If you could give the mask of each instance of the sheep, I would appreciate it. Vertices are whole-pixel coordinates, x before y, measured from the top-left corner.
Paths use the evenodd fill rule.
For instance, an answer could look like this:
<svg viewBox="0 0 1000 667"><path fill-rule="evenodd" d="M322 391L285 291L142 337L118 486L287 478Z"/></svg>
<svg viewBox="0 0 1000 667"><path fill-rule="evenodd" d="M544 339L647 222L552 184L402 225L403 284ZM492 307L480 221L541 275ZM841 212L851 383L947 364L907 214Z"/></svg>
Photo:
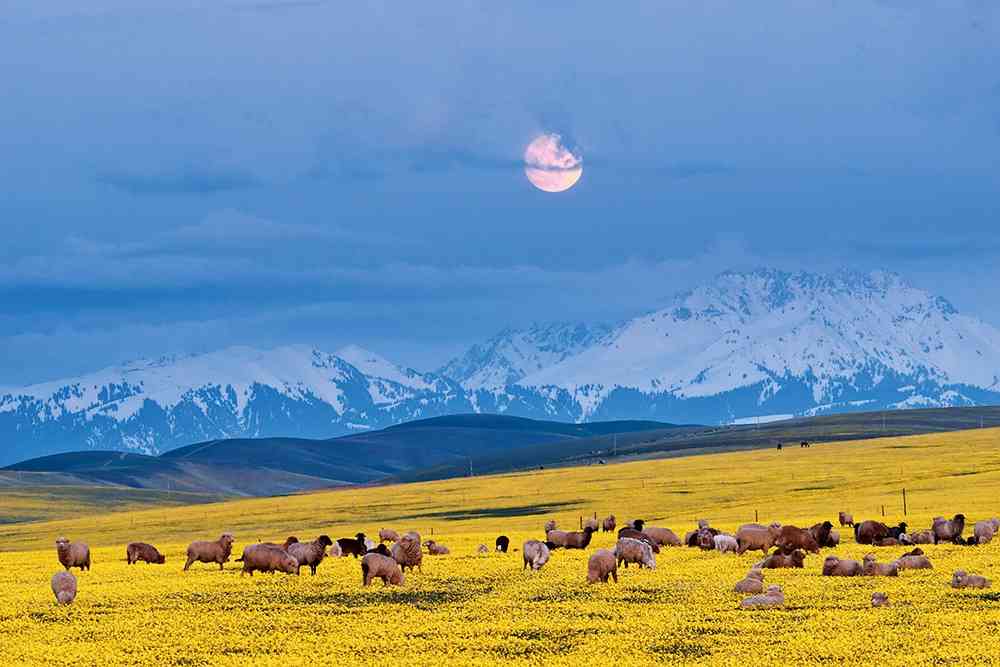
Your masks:
<svg viewBox="0 0 1000 667"><path fill-rule="evenodd" d="M680 539L671 529L652 526L646 526L641 532L648 536L656 545L673 546L679 546L682 544Z"/></svg>
<svg viewBox="0 0 1000 667"><path fill-rule="evenodd" d="M822 571L822 576L841 576L848 577L861 575L863 569L862 564L855 560L841 559L834 555L828 555L824 561Z"/></svg>
<svg viewBox="0 0 1000 667"><path fill-rule="evenodd" d="M149 564L165 564L165 557L152 545L140 542L132 542L127 545L126 550L126 559L128 564L133 564L141 560Z"/></svg>
<svg viewBox="0 0 1000 667"><path fill-rule="evenodd" d="M332 558L338 558L343 556L342 550L340 546L337 542L333 542L328 548L327 555Z"/></svg>
<svg viewBox="0 0 1000 667"><path fill-rule="evenodd" d="M544 527L544 531L546 534L552 531L557 529L557 525L555 520L550 520L545 523Z"/></svg>
<svg viewBox="0 0 1000 667"><path fill-rule="evenodd" d="M502 535L497 537L495 541L495 550L499 552L506 553L508 552L510 539L506 535Z"/></svg>
<svg viewBox="0 0 1000 667"><path fill-rule="evenodd" d="M297 561L298 565L296 569L296 574L299 573L301 566L306 565L310 566L311 574L314 576L319 565L326 556L326 548L334 543L330 537L324 534L319 536L317 539L309 543L299 543L291 544L287 549L288 553Z"/></svg>
<svg viewBox="0 0 1000 667"><path fill-rule="evenodd" d="M854 525L855 540L859 544L874 544L875 542L888 536L889 528L883 523L871 520L867 520Z"/></svg>
<svg viewBox="0 0 1000 667"><path fill-rule="evenodd" d="M705 519L700 519L696 522L699 530L709 529L710 525L709 521Z"/></svg>
<svg viewBox="0 0 1000 667"><path fill-rule="evenodd" d="M908 526L906 522L900 522L897 526L888 528L888 537L898 540L902 535L906 534Z"/></svg>
<svg viewBox="0 0 1000 667"><path fill-rule="evenodd" d="M644 526L645 522L643 519L635 519L627 521L623 529L632 529L640 532L644 530ZM619 537L621 537L620 532L619 530Z"/></svg>
<svg viewBox="0 0 1000 667"><path fill-rule="evenodd" d="M550 548L543 542L533 539L525 541L522 547L523 563L522 570L528 568L534 571L540 570L548 561L550 557Z"/></svg>
<svg viewBox="0 0 1000 667"><path fill-rule="evenodd" d="M831 530L828 537L827 546L833 548L839 546L841 538L840 532L836 530Z"/></svg>
<svg viewBox="0 0 1000 667"><path fill-rule="evenodd" d="M934 544L934 532L928 529L915 532L910 534L910 540L912 544Z"/></svg>
<svg viewBox="0 0 1000 667"><path fill-rule="evenodd" d="M217 563L220 570L224 569L222 565L230 559L234 537L231 533L223 533L217 541L194 541L187 548L187 559L183 570L187 571L194 562L211 563Z"/></svg>
<svg viewBox="0 0 1000 667"><path fill-rule="evenodd" d="M863 556L862 573L865 576L889 576L893 577L898 576L898 566L895 561L887 563L877 563L875 554L870 553Z"/></svg>
<svg viewBox="0 0 1000 667"><path fill-rule="evenodd" d="M56 598L58 604L65 605L71 604L75 599L77 592L77 578L68 570L57 572L51 579L51 589Z"/></svg>
<svg viewBox="0 0 1000 667"><path fill-rule="evenodd" d="M779 585L770 585L766 593L752 596L744 599L741 603L740 607L744 609L773 607L783 605L785 600L784 595Z"/></svg>
<svg viewBox="0 0 1000 667"><path fill-rule="evenodd" d="M651 548L649 544L632 538L619 538L614 549L614 553L616 558L616 566L621 566L624 562L626 569L629 563L634 563L638 564L640 568L645 567L655 570L656 564Z"/></svg>
<svg viewBox="0 0 1000 667"><path fill-rule="evenodd" d="M361 557L368 552L365 534L359 532L352 538L339 538L336 542L339 546L343 556L351 555L355 558Z"/></svg>
<svg viewBox="0 0 1000 667"><path fill-rule="evenodd" d="M833 533L833 524L827 520L823 522L815 524L809 528L809 532L819 547L831 547L835 546L832 541L831 537Z"/></svg>
<svg viewBox="0 0 1000 667"><path fill-rule="evenodd" d="M994 537L997 531L1000 530L1000 519L994 518L987 521L978 521L974 527L974 535L977 544L981 545L989 543Z"/></svg>
<svg viewBox="0 0 1000 667"><path fill-rule="evenodd" d="M795 568L804 568L805 553L800 550L796 550L789 554L778 551L767 557L754 567L762 569Z"/></svg>
<svg viewBox="0 0 1000 667"><path fill-rule="evenodd" d="M380 543L374 548L365 553L375 553L383 555L391 558L391 552L389 548L384 544Z"/></svg>
<svg viewBox="0 0 1000 667"><path fill-rule="evenodd" d="M590 543L592 535L595 530L588 526L584 528L582 532L551 531L546 535L547 541L552 542L558 546L568 549L585 549Z"/></svg>
<svg viewBox="0 0 1000 667"><path fill-rule="evenodd" d="M592 528L593 532L597 532L600 528L600 524L596 518L589 518L582 521L581 529Z"/></svg>
<svg viewBox="0 0 1000 667"><path fill-rule="evenodd" d="M700 528L697 530L688 532L685 537L685 544L689 547L697 547L703 550L710 550L714 549L714 537L720 532L710 528Z"/></svg>
<svg viewBox="0 0 1000 667"><path fill-rule="evenodd" d="M288 536L282 544L278 544L270 542L259 542L259 544L266 546L278 548L287 551L290 546L299 542L298 538L294 536Z"/></svg>
<svg viewBox="0 0 1000 667"><path fill-rule="evenodd" d="M72 567L76 567L82 570L90 570L91 564L91 558L89 548L87 544L80 542L70 542L66 537L59 537L56 541L57 556L59 561L67 571Z"/></svg>
<svg viewBox="0 0 1000 667"><path fill-rule="evenodd" d="M873 542L873 546L882 547L891 547L900 546L901 542L897 539L892 537L884 537Z"/></svg>
<svg viewBox="0 0 1000 667"><path fill-rule="evenodd" d="M888 594L881 592L873 592L871 598L871 604L873 608L876 608L890 605Z"/></svg>
<svg viewBox="0 0 1000 667"><path fill-rule="evenodd" d="M781 526L778 536L775 541L775 546L781 551L786 554L798 550L819 554L819 546L809 531L792 525Z"/></svg>
<svg viewBox="0 0 1000 667"><path fill-rule="evenodd" d="M617 560L614 552L610 550L601 548L595 551L589 558L588 563L587 580L588 584L593 584L598 582L607 583L609 576L618 584L617 567Z"/></svg>
<svg viewBox="0 0 1000 667"><path fill-rule="evenodd" d="M959 512L950 520L939 517L935 518L931 529L934 536L934 544L944 541L958 543L964 530L965 522L965 516Z"/></svg>
<svg viewBox="0 0 1000 667"><path fill-rule="evenodd" d="M476 553L480 555L485 555L489 553L490 551L488 547L484 544L480 544L476 549Z"/></svg>
<svg viewBox="0 0 1000 667"><path fill-rule="evenodd" d="M934 569L931 562L925 555L904 555L894 561L898 570L911 569Z"/></svg>
<svg viewBox="0 0 1000 667"><path fill-rule="evenodd" d="M377 553L368 553L361 558L362 583L364 587L368 587L375 578L381 579L384 586L394 585L399 587L404 581L404 574L396 560Z"/></svg>
<svg viewBox="0 0 1000 667"><path fill-rule="evenodd" d="M422 558L423 554L421 548L420 535L415 532L410 532L401 536L398 542L394 544L391 550L392 558L399 564L404 572L409 567L411 571L415 568L422 572Z"/></svg>
<svg viewBox="0 0 1000 667"><path fill-rule="evenodd" d="M268 572L280 571L289 574L298 574L299 564L297 560L286 551L278 546L274 546L267 544L254 544L245 547L241 556L235 562L243 562L241 576L249 573L252 577L255 571Z"/></svg>
<svg viewBox="0 0 1000 667"><path fill-rule="evenodd" d="M445 555L450 553L450 551L446 546L439 544L433 540L429 540L423 543L425 547L427 547L429 555Z"/></svg>
<svg viewBox="0 0 1000 667"><path fill-rule="evenodd" d="M969 575L965 570L956 570L953 575L951 586L956 589L965 588L978 588L983 589L991 587L991 581L980 575Z"/></svg>
<svg viewBox="0 0 1000 667"><path fill-rule="evenodd" d="M759 593L763 591L763 582L764 576L762 570L754 568L750 570L744 578L736 583L733 590L738 593Z"/></svg>
<svg viewBox="0 0 1000 667"><path fill-rule="evenodd" d="M654 539L643 531L641 531L631 528L623 528L618 531L618 538L630 538L645 542L650 545L651 548L654 553L659 553L660 551L659 547Z"/></svg>
<svg viewBox="0 0 1000 667"><path fill-rule="evenodd" d="M602 521L602 532L614 532L616 528L616 519L614 514L611 514Z"/></svg>
<svg viewBox="0 0 1000 667"><path fill-rule="evenodd" d="M373 551L376 547L375 541L369 538L365 537L364 542L365 552L367 553Z"/></svg>
<svg viewBox="0 0 1000 667"><path fill-rule="evenodd" d="M734 536L723 534L719 534L714 537L714 545L716 550L721 553L731 552L735 554L738 550L738 542Z"/></svg>
<svg viewBox="0 0 1000 667"><path fill-rule="evenodd" d="M853 515L843 511L839 511L839 522L841 527L849 526L853 527L854 523Z"/></svg>
<svg viewBox="0 0 1000 667"><path fill-rule="evenodd" d="M737 553L740 555L749 550L759 550L766 554L774 544L780 532L781 525L777 523L773 523L769 526L764 526L760 524L745 524L739 527L736 534L736 538L738 543L738 549Z"/></svg>
<svg viewBox="0 0 1000 667"><path fill-rule="evenodd" d="M390 542L394 542L398 541L399 537L398 533L391 529L381 528L379 531L379 539L381 543Z"/></svg>

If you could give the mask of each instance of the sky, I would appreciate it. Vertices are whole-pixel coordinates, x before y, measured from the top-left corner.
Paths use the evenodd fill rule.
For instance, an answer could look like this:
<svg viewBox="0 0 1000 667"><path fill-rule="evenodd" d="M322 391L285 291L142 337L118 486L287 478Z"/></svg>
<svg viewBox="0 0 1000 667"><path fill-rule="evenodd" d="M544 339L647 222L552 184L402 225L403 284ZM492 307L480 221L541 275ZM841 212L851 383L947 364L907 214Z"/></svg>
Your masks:
<svg viewBox="0 0 1000 667"><path fill-rule="evenodd" d="M564 1L349 3L320 0L0 0L0 387L66 377L129 359L247 345L313 344L329 351L353 342L410 366L428 370L502 328L551 321L612 321L651 309L722 271L769 267L791 270L889 270L1000 326L1000 4L990 0L831 0L579 3ZM524 177L523 150L542 133L558 133L583 155L583 178L565 193L542 193Z"/></svg>

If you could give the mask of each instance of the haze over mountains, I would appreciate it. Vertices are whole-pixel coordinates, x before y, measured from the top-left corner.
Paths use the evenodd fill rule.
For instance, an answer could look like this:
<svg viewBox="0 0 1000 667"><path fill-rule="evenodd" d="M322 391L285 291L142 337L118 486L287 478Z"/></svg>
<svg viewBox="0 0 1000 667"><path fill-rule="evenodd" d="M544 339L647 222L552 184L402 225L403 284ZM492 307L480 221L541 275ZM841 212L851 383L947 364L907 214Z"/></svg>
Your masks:
<svg viewBox="0 0 1000 667"><path fill-rule="evenodd" d="M439 415L480 412L569 421L644 419L676 423L727 424L739 419L909 407L962 406L1000 402L1000 331L976 318L958 313L947 301L907 285L900 277L888 273L822 275L765 271L721 274L714 282L677 297L668 307L613 325L573 323L504 331L433 372L419 372L352 345L333 354L300 345L264 351L239 346L203 355L131 362L83 376L0 391L0 463L56 452L90 448L157 453L200 441L234 437L331 437Z"/></svg>

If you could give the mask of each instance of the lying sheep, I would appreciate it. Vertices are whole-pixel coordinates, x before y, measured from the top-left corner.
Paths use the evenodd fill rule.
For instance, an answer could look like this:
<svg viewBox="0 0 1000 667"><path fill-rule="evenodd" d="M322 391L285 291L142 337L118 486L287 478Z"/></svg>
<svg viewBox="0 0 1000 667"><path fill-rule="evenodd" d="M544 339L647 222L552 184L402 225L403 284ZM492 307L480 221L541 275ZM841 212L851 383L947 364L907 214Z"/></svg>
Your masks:
<svg viewBox="0 0 1000 667"><path fill-rule="evenodd" d="M742 554L749 550L759 550L766 554L774 544L780 533L781 525L775 522L768 526L764 526L760 524L745 524L739 527L736 536L738 547L737 554Z"/></svg>
<svg viewBox="0 0 1000 667"><path fill-rule="evenodd" d="M477 548L476 552L481 555L484 555L490 553L489 548L484 544L480 544Z"/></svg>
<svg viewBox="0 0 1000 667"><path fill-rule="evenodd" d="M991 588L991 581L983 576L967 574L965 570L956 570L953 575L951 586L956 589L965 588L978 588L980 589Z"/></svg>
<svg viewBox="0 0 1000 667"><path fill-rule="evenodd" d="M965 527L965 516L959 512L950 520L939 517L935 517L931 530L933 534L935 544L942 542L953 542L957 543L960 539Z"/></svg>
<svg viewBox="0 0 1000 667"><path fill-rule="evenodd" d="M978 521L974 527L974 535L976 544L982 545L991 542L999 529L1000 531L1000 519L992 518L991 520L985 521Z"/></svg>
<svg viewBox="0 0 1000 667"><path fill-rule="evenodd" d="M763 590L763 584L764 576L762 570L754 568L750 570L744 578L736 583L733 590L738 593L761 593Z"/></svg>
<svg viewBox="0 0 1000 667"><path fill-rule="evenodd" d="M889 537L884 537L873 542L872 545L879 547L891 547L900 546L901 542L897 538Z"/></svg>
<svg viewBox="0 0 1000 667"><path fill-rule="evenodd" d="M793 568L804 568L805 553L800 550L796 550L789 554L778 551L772 554L756 565L755 568L766 569Z"/></svg>
<svg viewBox="0 0 1000 667"><path fill-rule="evenodd" d="M429 540L423 543L425 547L427 547L429 555L445 555L450 553L450 551L446 546L439 544L433 540Z"/></svg>
<svg viewBox="0 0 1000 667"><path fill-rule="evenodd" d="M394 585L398 586L404 583L404 575L398 563L394 559L375 553L368 553L361 559L362 583L365 587L369 586L374 579L381 579L384 586Z"/></svg>
<svg viewBox="0 0 1000 667"><path fill-rule="evenodd" d="M619 538L614 549L614 553L616 557L616 566L621 566L624 562L626 569L629 563L634 563L638 564L640 568L645 567L651 569L655 569L656 565L652 550L649 544L642 541L631 538Z"/></svg>
<svg viewBox="0 0 1000 667"><path fill-rule="evenodd" d="M828 521L815 524L809 528L809 532L820 548L836 546L831 537L834 532L832 523Z"/></svg>
<svg viewBox="0 0 1000 667"><path fill-rule="evenodd" d="M132 542L127 545L126 550L126 559L128 564L133 564L141 560L149 564L165 564L165 558L155 547L149 544L140 542Z"/></svg>
<svg viewBox="0 0 1000 667"><path fill-rule="evenodd" d="M766 593L749 597L745 599L741 602L741 608L745 609L774 607L783 605L785 600L784 595L779 585L770 585Z"/></svg>
<svg viewBox="0 0 1000 667"><path fill-rule="evenodd" d="M934 544L934 536L931 530L927 529L911 533L909 533L910 540L912 544Z"/></svg>
<svg viewBox="0 0 1000 667"><path fill-rule="evenodd" d="M863 576L889 576L893 577L898 576L898 567L896 562L882 563L878 563L874 554L869 553L863 557L862 572Z"/></svg>
<svg viewBox="0 0 1000 667"><path fill-rule="evenodd" d="M875 592L872 594L871 601L872 607L876 608L890 605L888 594L881 592Z"/></svg>
<svg viewBox="0 0 1000 667"><path fill-rule="evenodd" d="M67 570L74 567L89 571L91 566L91 558L89 548L87 544L80 542L70 542L66 537L59 537L56 541L57 556L59 561L63 566Z"/></svg>
<svg viewBox="0 0 1000 667"><path fill-rule="evenodd" d="M557 529L557 524L555 520L550 520L545 523L544 527L544 531L546 534L552 531Z"/></svg>
<svg viewBox="0 0 1000 667"><path fill-rule="evenodd" d="M725 534L720 534L715 536L714 537L714 545L716 550L721 553L730 552L736 554L738 550L738 543L735 537Z"/></svg>
<svg viewBox="0 0 1000 667"><path fill-rule="evenodd" d="M245 547L241 557L235 561L243 563L241 576L249 573L252 577L255 571L259 571L269 573L277 571L289 574L297 574L299 567L298 561L286 551L278 546L274 546L267 544L254 544Z"/></svg>
<svg viewBox="0 0 1000 667"><path fill-rule="evenodd" d="M603 520L602 525L602 532L614 532L616 528L616 519L614 514L611 514Z"/></svg>
<svg viewBox="0 0 1000 667"><path fill-rule="evenodd" d="M839 511L839 522L841 527L849 526L853 526L854 522L853 515L843 511Z"/></svg>
<svg viewBox="0 0 1000 667"><path fill-rule="evenodd" d="M925 555L904 555L894 561L898 570L913 569L934 569L931 562Z"/></svg>
<svg viewBox="0 0 1000 667"><path fill-rule="evenodd" d="M597 549L591 556L588 561L588 567L587 580L588 584L593 584L598 582L607 583L610 576L616 584L618 582L617 571L617 560L614 552L607 549Z"/></svg>
<svg viewBox="0 0 1000 667"><path fill-rule="evenodd" d="M390 542L394 542L398 541L399 537L398 533L391 529L381 528L379 531L379 538L381 543Z"/></svg>
<svg viewBox="0 0 1000 667"><path fill-rule="evenodd" d="M525 541L522 548L523 562L522 570L528 568L534 571L540 570L548 561L550 557L550 549L546 544L538 540L533 539Z"/></svg>
<svg viewBox="0 0 1000 667"><path fill-rule="evenodd" d="M187 560L183 569L187 571L194 562L211 563L217 563L222 571L223 564L229 560L231 554L234 538L231 533L223 533L217 541L194 541L187 547Z"/></svg>
<svg viewBox="0 0 1000 667"><path fill-rule="evenodd" d="M841 576L845 577L860 576L863 569L862 564L855 560L841 559L834 555L830 555L824 560L822 572L822 576Z"/></svg>
<svg viewBox="0 0 1000 667"><path fill-rule="evenodd" d="M422 572L422 559L423 553L421 549L420 534L415 532L408 532L400 537L399 541L393 545L391 552L392 558L399 564L404 572L407 567L411 569L416 568Z"/></svg>
<svg viewBox="0 0 1000 667"><path fill-rule="evenodd" d="M58 604L65 605L71 604L75 599L77 592L77 578L68 570L57 572L51 579L51 588L56 598Z"/></svg>
<svg viewBox="0 0 1000 667"><path fill-rule="evenodd" d="M308 543L295 543L288 546L287 551L297 562L296 574L299 574L301 566L306 565L310 567L311 573L314 576L319 565L326 556L326 549L334 543L330 537L324 534L319 536L316 540Z"/></svg>
<svg viewBox="0 0 1000 667"><path fill-rule="evenodd" d="M655 545L674 546L681 546L682 543L680 539L673 531L668 528L650 526L646 526L641 531L653 541Z"/></svg>

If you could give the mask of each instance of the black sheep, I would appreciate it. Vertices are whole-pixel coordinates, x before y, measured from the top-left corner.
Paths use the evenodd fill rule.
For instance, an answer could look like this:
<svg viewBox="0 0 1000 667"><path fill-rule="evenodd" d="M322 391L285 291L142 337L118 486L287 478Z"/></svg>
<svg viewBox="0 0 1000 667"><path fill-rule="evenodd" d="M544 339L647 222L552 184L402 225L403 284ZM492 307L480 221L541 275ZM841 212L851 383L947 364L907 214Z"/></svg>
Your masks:
<svg viewBox="0 0 1000 667"><path fill-rule="evenodd" d="M906 533L907 529L907 525L905 522L901 522L895 527L889 527L887 535L898 540L901 534Z"/></svg>
<svg viewBox="0 0 1000 667"><path fill-rule="evenodd" d="M377 553L391 558L391 553L384 543L381 543L372 549L367 551L367 553Z"/></svg>
<svg viewBox="0 0 1000 667"><path fill-rule="evenodd" d="M367 550L365 542L365 535L358 532L354 538L341 538L336 541L340 548L343 556L352 555L357 558L366 554Z"/></svg>
<svg viewBox="0 0 1000 667"><path fill-rule="evenodd" d="M506 535L502 535L497 537L495 543L495 550L504 553L508 553L509 543L509 539Z"/></svg>

